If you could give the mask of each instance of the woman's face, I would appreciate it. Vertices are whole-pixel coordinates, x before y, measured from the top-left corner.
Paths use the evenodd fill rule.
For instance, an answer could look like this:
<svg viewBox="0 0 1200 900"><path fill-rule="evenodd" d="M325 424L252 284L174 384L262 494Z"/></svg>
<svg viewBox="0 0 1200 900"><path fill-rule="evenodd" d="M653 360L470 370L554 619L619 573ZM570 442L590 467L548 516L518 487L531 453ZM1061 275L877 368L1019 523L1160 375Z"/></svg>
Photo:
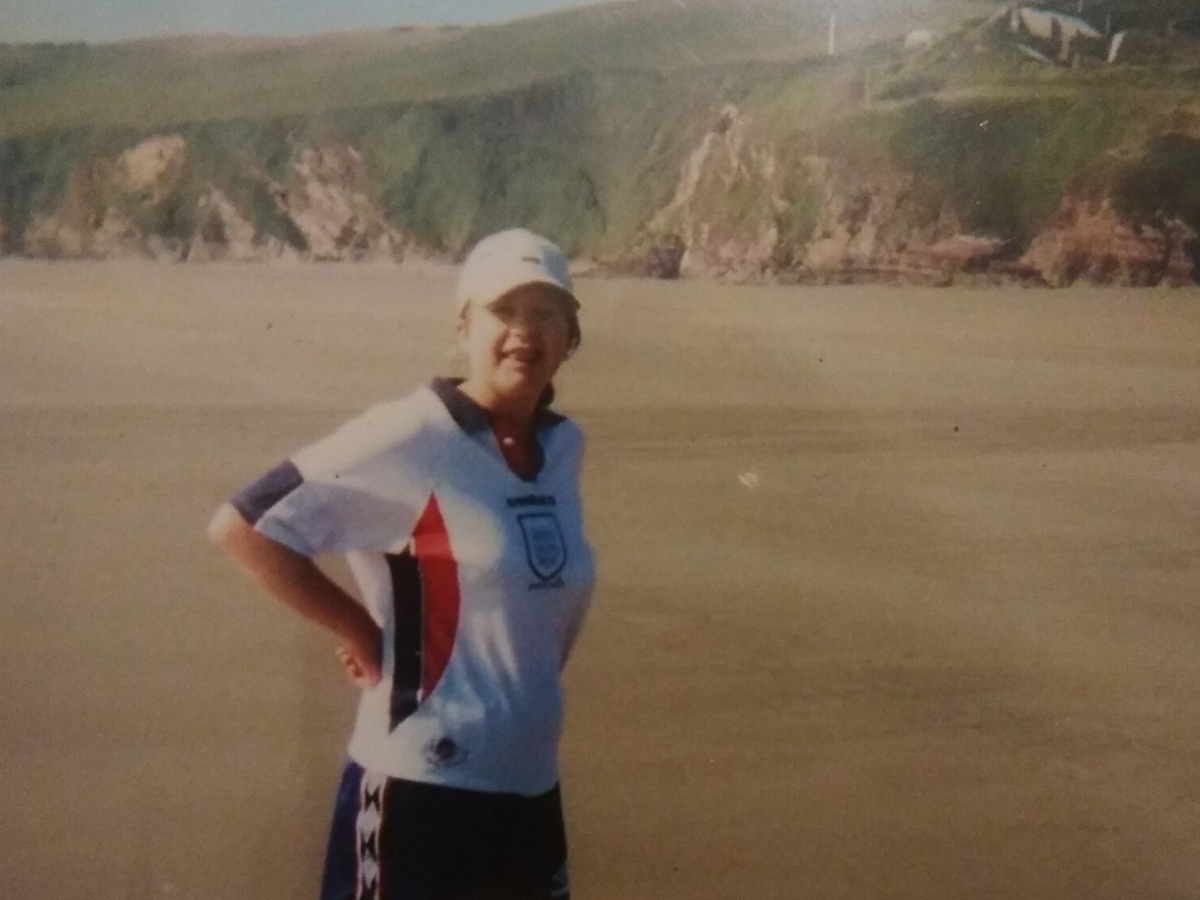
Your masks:
<svg viewBox="0 0 1200 900"><path fill-rule="evenodd" d="M530 283L513 289L485 306L473 304L466 309L459 323L459 341L468 358L470 371L469 380L486 388L498 398L526 401L539 397L570 352L570 327L565 297L559 289L543 283Z"/></svg>

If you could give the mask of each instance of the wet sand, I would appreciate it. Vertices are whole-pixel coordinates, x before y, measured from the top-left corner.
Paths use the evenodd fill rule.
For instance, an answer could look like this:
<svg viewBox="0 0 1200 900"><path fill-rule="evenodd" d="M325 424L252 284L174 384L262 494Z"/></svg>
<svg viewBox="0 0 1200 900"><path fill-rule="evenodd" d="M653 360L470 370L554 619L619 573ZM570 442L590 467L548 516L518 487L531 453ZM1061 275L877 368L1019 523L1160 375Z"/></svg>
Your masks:
<svg viewBox="0 0 1200 900"><path fill-rule="evenodd" d="M593 615L569 671L569 712L562 759L578 900L745 898L1184 900L1200 893L1200 292L740 288L622 281L582 282L584 347L559 380L561 404L590 435L584 501L601 574ZM0 263L0 770L0 897L64 900L253 900L314 897L330 802L354 701L325 638L260 596L203 537L208 515L235 488L359 409L448 370L451 272L440 268L101 265Z"/></svg>

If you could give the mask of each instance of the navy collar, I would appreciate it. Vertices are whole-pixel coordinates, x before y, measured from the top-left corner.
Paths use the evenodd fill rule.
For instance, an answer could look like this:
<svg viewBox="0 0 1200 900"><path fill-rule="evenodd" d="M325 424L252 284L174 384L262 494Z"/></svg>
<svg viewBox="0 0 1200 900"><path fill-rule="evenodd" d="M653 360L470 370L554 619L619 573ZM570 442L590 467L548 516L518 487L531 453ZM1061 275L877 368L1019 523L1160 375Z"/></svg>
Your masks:
<svg viewBox="0 0 1200 900"><path fill-rule="evenodd" d="M491 432L490 420L486 410L459 389L462 379L435 378L429 386L443 403L456 424L467 434L476 435ZM534 481L545 466L545 454L541 443L535 436L539 433L565 420L563 416L543 408L535 413L531 438L534 470L530 478L521 480Z"/></svg>
<svg viewBox="0 0 1200 900"><path fill-rule="evenodd" d="M486 410L460 390L459 386L463 380L437 377L431 382L430 387L443 403L454 421L467 433L475 433L490 430L490 419ZM545 430L564 421L564 417L547 408L541 408L534 414L533 429L535 433Z"/></svg>

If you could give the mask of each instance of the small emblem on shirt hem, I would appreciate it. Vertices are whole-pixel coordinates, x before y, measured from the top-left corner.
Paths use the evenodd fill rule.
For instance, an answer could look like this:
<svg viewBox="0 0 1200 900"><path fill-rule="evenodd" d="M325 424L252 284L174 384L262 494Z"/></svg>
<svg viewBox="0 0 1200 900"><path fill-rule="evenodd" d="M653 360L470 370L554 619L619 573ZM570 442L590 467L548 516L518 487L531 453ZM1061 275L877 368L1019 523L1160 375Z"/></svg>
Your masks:
<svg viewBox="0 0 1200 900"><path fill-rule="evenodd" d="M423 749L426 761L432 766L443 767L450 767L462 763L467 757L467 750L448 736L440 736L432 739L426 743Z"/></svg>

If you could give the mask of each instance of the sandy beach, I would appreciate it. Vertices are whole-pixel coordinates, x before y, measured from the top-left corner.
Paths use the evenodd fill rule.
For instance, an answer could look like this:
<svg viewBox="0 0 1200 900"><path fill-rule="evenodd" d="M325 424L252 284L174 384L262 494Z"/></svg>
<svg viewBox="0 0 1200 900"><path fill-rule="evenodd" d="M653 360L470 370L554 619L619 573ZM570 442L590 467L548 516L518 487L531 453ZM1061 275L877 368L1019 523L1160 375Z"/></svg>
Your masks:
<svg viewBox="0 0 1200 900"><path fill-rule="evenodd" d="M591 620L568 672L569 709L562 753L575 900L825 900L1186 900L1200 895L1200 291L1046 291L732 287L698 283L583 280L583 348L558 379L560 404L589 434L585 508L600 578ZM331 800L355 700L326 638L261 596L203 536L211 511L242 484L366 406L450 371L452 270L440 267L102 264L11 261L0 264L0 800L0 897L27 900L257 900L315 897Z"/></svg>

